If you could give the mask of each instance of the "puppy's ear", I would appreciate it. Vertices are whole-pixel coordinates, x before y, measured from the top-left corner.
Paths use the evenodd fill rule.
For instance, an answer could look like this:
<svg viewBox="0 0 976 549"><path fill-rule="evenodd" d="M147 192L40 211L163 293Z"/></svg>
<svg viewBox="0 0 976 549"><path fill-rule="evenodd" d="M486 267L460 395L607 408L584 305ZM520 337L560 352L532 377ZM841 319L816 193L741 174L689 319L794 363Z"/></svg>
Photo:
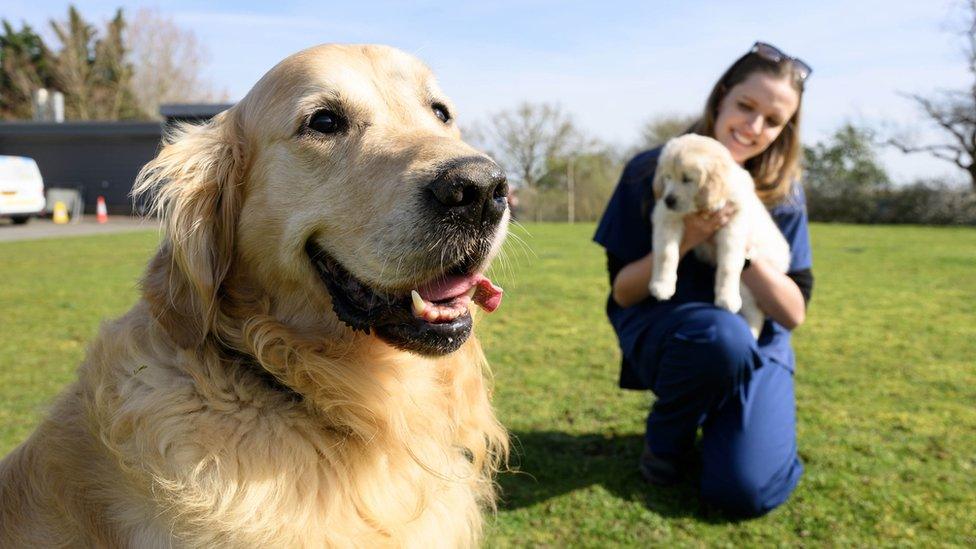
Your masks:
<svg viewBox="0 0 976 549"><path fill-rule="evenodd" d="M664 178L662 169L657 169L653 181L652 187L655 200L659 200L663 194L664 190Z"/></svg>
<svg viewBox="0 0 976 549"><path fill-rule="evenodd" d="M157 319L177 343L186 348L200 345L212 326L217 312L217 296L231 266L243 175L246 169L243 141L235 112L231 109L204 125L180 127L157 156L140 171L133 192L134 197L148 195L153 201L152 211L162 219L165 236L159 251L150 264L143 280L143 294Z"/></svg>
<svg viewBox="0 0 976 549"><path fill-rule="evenodd" d="M659 155L654 180L653 178L652 188L655 200L659 200L662 196L664 192L664 173L670 170L673 163L672 155L673 143L673 139L666 142Z"/></svg>
<svg viewBox="0 0 976 549"><path fill-rule="evenodd" d="M700 187L695 199L698 211L714 211L720 208L729 197L729 179L731 175L731 170L728 164L721 159L713 158L702 163Z"/></svg>

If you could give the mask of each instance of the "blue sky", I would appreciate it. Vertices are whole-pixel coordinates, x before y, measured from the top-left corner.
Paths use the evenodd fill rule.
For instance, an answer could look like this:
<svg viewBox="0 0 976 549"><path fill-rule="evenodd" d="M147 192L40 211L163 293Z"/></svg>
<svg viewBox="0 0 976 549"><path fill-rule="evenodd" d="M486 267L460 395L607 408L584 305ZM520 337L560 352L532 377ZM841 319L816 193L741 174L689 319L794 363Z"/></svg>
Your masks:
<svg viewBox="0 0 976 549"><path fill-rule="evenodd" d="M806 60L815 68L804 98L803 141L816 143L844 122L896 125L923 138L933 135L915 109L899 92L929 93L939 89L963 87L968 82L959 39L950 33L953 0L907 1L854 0L726 2L712 1L660 2L591 2L523 1L463 2L307 1L115 2L98 0L75 3L88 20L102 22L120 5L133 14L140 7L155 7L198 36L210 53L208 79L237 100L264 72L289 53L323 42L387 43L417 55L435 70L442 86L457 104L462 125L524 101L560 103L589 134L624 147L636 141L642 123L657 114L698 112L712 84L728 64L760 38ZM944 177L963 182L963 173L945 162L889 151L881 157L897 182L919 177ZM22 20L43 31L52 17L64 18L67 2L5 0L0 15L18 25Z"/></svg>

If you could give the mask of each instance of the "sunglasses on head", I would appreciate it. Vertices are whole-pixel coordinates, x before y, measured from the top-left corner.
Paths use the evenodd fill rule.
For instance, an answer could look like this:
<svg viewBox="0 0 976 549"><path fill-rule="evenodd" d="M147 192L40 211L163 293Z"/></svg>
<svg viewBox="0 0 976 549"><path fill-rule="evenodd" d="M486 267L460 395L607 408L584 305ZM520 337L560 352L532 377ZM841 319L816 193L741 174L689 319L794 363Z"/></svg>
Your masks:
<svg viewBox="0 0 976 549"><path fill-rule="evenodd" d="M774 46L765 42L757 41L752 47L749 52L769 61L776 63L780 63L785 60L791 62L797 76L801 82L805 81L812 72L812 68L805 62L798 58L790 56Z"/></svg>

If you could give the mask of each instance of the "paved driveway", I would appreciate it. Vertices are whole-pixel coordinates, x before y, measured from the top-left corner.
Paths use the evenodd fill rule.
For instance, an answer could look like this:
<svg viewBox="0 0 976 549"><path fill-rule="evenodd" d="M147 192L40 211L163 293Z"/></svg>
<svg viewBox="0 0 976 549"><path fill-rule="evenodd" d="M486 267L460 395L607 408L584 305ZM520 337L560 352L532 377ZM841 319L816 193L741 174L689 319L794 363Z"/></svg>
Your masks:
<svg viewBox="0 0 976 549"><path fill-rule="evenodd" d="M0 220L0 242L22 240L27 240L126 232L158 229L159 225L155 220L124 216L111 216L106 224L98 224L94 216L85 216L80 223L70 223L62 225L54 224L50 219L32 218L26 225L14 225L8 220Z"/></svg>

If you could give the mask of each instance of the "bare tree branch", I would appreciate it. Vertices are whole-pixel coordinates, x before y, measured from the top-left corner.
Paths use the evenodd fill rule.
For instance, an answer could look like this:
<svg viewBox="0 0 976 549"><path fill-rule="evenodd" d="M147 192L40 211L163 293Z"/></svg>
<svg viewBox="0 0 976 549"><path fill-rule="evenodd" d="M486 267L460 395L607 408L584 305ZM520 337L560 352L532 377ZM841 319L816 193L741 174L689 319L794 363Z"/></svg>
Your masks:
<svg viewBox="0 0 976 549"><path fill-rule="evenodd" d="M937 105L934 101L919 95L914 94L909 96L917 102L932 121L954 136L961 143L966 143L961 130L954 127L958 124L966 124L967 120L958 118L950 111L954 110L943 105Z"/></svg>
<svg viewBox="0 0 976 549"><path fill-rule="evenodd" d="M487 130L489 146L509 172L519 175L519 183L527 187L534 187L538 181L547 176L549 170L547 160L562 155L577 142L579 135L571 118L556 105L523 103L513 109L497 113L491 116Z"/></svg>
<svg viewBox="0 0 976 549"><path fill-rule="evenodd" d="M916 146L906 144L895 139L890 139L885 143L898 149L902 152L908 154L921 153L925 153L942 160L952 162L962 169L968 169L968 164L963 163L963 153L958 149L952 146L946 145L938 145Z"/></svg>
<svg viewBox="0 0 976 549"><path fill-rule="evenodd" d="M964 37L965 44L963 53L967 56L969 72L976 78L976 0L969 0L968 5L968 10L970 15L969 26L967 30L962 33ZM974 98L976 96L976 84L973 85Z"/></svg>
<svg viewBox="0 0 976 549"><path fill-rule="evenodd" d="M128 27L127 39L134 71L132 79L132 90L142 110L154 118L158 118L160 104L180 102L224 100L227 95L215 93L211 84L203 75L207 62L208 52L192 31L180 28L171 18L163 16L158 10L142 8L137 13Z"/></svg>
<svg viewBox="0 0 976 549"><path fill-rule="evenodd" d="M941 160L951 162L969 174L973 190L976 190L976 0L968 0L963 6L965 24L959 31L963 38L963 51L968 70L974 80L968 90L950 90L941 92L938 96L930 97L919 94L905 94L908 98L914 102L932 123L950 137L950 143L922 145L912 144L903 139L891 138L886 143L905 153L924 153Z"/></svg>

